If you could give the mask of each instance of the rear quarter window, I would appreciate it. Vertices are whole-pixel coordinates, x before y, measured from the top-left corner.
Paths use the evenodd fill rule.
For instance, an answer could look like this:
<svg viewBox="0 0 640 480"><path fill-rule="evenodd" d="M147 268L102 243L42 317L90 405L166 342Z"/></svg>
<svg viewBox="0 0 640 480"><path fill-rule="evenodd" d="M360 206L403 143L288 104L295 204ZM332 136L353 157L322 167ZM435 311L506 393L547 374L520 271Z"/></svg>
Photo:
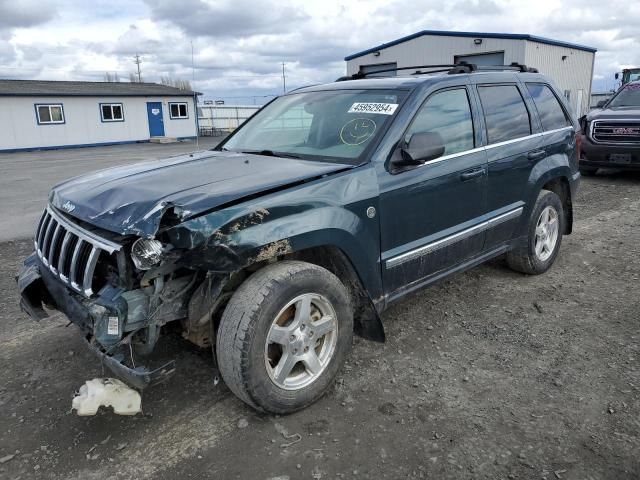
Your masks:
<svg viewBox="0 0 640 480"><path fill-rule="evenodd" d="M527 83L526 86L533 100L539 115L543 130L547 131L561 128L572 125L567 116L558 99L548 85L536 83Z"/></svg>
<svg viewBox="0 0 640 480"><path fill-rule="evenodd" d="M530 117L523 98L516 85L484 85L477 87L484 114L489 144L496 143L531 135Z"/></svg>

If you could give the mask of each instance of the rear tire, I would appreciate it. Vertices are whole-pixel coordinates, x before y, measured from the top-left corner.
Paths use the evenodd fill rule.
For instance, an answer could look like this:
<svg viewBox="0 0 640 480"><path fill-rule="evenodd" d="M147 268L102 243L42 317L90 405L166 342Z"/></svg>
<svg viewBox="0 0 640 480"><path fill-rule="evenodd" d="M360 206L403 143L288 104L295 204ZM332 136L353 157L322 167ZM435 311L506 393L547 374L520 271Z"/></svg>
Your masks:
<svg viewBox="0 0 640 480"><path fill-rule="evenodd" d="M527 240L507 253L507 263L511 269L531 275L537 275L546 272L554 262L559 251L565 226L565 220L562 202L556 193L543 189L539 194L530 216L527 228Z"/></svg>
<svg viewBox="0 0 640 480"><path fill-rule="evenodd" d="M283 261L265 267L248 278L232 296L223 314L217 334L217 358L221 374L226 384L238 398L257 410L278 414L287 414L304 408L319 399L331 385L337 373L342 366L351 347L353 332L353 314L347 290L337 277L325 269L315 265L298 261Z"/></svg>

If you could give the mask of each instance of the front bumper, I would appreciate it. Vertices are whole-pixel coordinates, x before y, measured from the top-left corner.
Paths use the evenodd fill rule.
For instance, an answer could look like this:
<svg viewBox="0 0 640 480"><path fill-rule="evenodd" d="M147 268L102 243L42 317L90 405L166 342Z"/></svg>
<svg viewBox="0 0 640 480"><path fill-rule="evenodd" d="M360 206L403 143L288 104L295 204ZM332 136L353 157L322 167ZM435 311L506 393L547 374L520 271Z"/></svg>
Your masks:
<svg viewBox="0 0 640 480"><path fill-rule="evenodd" d="M592 142L587 135L582 134L582 138L581 157L579 162L580 166L590 167L640 170L640 145L633 145L597 144ZM611 155L624 154L630 155L629 161L621 162L613 160Z"/></svg>
<svg viewBox="0 0 640 480"><path fill-rule="evenodd" d="M44 306L56 309L65 314L69 320L82 330L89 348L114 375L139 390L164 381L175 371L175 360L170 361L158 368L151 370L145 366L130 367L125 364L125 355L117 351L119 348L126 347L125 340L115 343L106 350L97 343L94 336L94 325L106 316L118 318L121 325L126 317L126 310L115 302L111 302L107 299L87 299L69 290L51 274L47 268L42 268L35 253L26 258L16 279L20 295L20 305L22 310L35 320L42 320L48 316Z"/></svg>

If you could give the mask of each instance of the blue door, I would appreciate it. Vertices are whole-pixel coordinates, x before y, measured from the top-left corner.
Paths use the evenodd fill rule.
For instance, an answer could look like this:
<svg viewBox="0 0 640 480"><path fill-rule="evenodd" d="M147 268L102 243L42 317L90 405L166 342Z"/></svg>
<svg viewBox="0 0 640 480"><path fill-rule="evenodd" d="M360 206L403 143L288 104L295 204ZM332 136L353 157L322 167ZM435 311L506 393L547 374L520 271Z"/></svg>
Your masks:
<svg viewBox="0 0 640 480"><path fill-rule="evenodd" d="M163 118L162 106L161 102L147 102L147 109L150 137L160 137L165 135L164 129Z"/></svg>

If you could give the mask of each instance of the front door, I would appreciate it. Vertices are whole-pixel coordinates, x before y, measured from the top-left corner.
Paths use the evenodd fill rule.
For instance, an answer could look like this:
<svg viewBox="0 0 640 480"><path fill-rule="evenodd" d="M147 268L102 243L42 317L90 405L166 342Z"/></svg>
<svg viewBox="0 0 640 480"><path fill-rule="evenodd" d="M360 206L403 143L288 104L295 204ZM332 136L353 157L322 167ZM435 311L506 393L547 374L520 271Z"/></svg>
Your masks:
<svg viewBox="0 0 640 480"><path fill-rule="evenodd" d="M417 113L406 134L429 132L439 134L446 148L443 156L402 172L384 171L379 178L380 190L382 267L385 292L390 300L408 290L418 287L452 267L481 252L484 241L483 216L485 209L485 197L487 165L484 148L476 148L476 139L468 92L465 87L457 87L432 93Z"/></svg>
<svg viewBox="0 0 640 480"><path fill-rule="evenodd" d="M163 121L162 102L147 102L147 108L149 128L150 137L161 137L165 135Z"/></svg>

